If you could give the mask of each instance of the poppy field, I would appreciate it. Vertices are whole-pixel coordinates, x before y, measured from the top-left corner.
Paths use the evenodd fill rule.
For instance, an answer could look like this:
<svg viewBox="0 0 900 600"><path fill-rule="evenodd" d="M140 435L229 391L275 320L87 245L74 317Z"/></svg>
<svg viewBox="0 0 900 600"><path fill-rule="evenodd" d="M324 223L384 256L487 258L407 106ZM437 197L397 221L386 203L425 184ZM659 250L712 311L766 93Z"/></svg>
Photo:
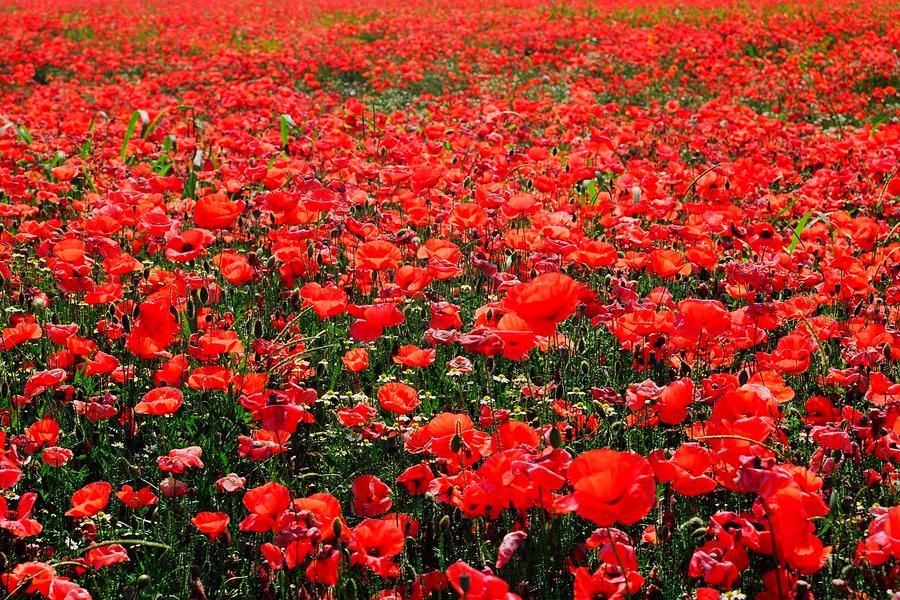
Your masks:
<svg viewBox="0 0 900 600"><path fill-rule="evenodd" d="M897 598L900 578L900 6L887 0L650 1L424 0L351 1L11 0L0 10L0 599L189 599L744 600Z"/></svg>

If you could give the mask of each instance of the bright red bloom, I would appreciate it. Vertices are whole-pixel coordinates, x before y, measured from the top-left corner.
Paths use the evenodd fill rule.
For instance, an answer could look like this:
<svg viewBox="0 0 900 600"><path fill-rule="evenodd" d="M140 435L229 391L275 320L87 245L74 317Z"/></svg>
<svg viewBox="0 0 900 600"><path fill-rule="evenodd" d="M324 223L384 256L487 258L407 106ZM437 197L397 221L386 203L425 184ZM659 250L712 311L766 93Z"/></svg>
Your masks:
<svg viewBox="0 0 900 600"><path fill-rule="evenodd" d="M160 387L146 393L138 404L134 406L134 411L139 414L156 415L166 415L175 413L183 403L183 395L180 390L170 387Z"/></svg>
<svg viewBox="0 0 900 600"><path fill-rule="evenodd" d="M108 544L91 550L87 552L84 558L84 562L95 570L117 564L131 561L125 548L119 544Z"/></svg>
<svg viewBox="0 0 900 600"><path fill-rule="evenodd" d="M71 496L72 508L64 514L67 516L74 517L91 517L95 515L105 508L109 502L109 498L112 488L111 484L107 482L96 482L88 484L77 491Z"/></svg>
<svg viewBox="0 0 900 600"><path fill-rule="evenodd" d="M191 519L192 524L200 531L209 535L210 539L216 539L224 534L227 535L227 527L230 521L230 518L227 513L217 512L201 512Z"/></svg>
<svg viewBox="0 0 900 600"><path fill-rule="evenodd" d="M410 386L397 382L389 382L380 388L377 395L382 408L389 411L403 415L412 412L421 404L416 390Z"/></svg>
<svg viewBox="0 0 900 600"><path fill-rule="evenodd" d="M437 352L433 349L421 349L414 345L404 345L399 348L396 355L392 358L394 362L409 367L418 368L428 366L434 362Z"/></svg>
<svg viewBox="0 0 900 600"><path fill-rule="evenodd" d="M348 547L354 552L351 556L351 563L366 566L382 577L395 577L399 572L399 566L390 559L402 551L404 546L404 535L395 519L389 517L381 520L367 519L352 529Z"/></svg>
<svg viewBox="0 0 900 600"><path fill-rule="evenodd" d="M379 516L389 511L393 503L390 498L391 490L387 485L378 478L372 475L363 475L356 478L350 488L353 495L353 510L356 515L364 517L374 517Z"/></svg>
<svg viewBox="0 0 900 600"><path fill-rule="evenodd" d="M261 533L273 529L278 518L291 505L291 496L288 488L277 483L271 482L247 491L243 498L243 504L252 514L243 520L239 526L242 531L250 531Z"/></svg>
<svg viewBox="0 0 900 600"><path fill-rule="evenodd" d="M574 512L602 527L607 527L617 523L629 525L637 522L647 514L656 502L656 490L653 472L649 463L645 458L637 454L606 449L589 451L579 456L569 465L567 476L575 490L574 494L560 498L556 507L563 512Z"/></svg>
<svg viewBox="0 0 900 600"><path fill-rule="evenodd" d="M136 492L130 485L123 485L121 491L116 493L116 497L127 506L130 508L136 508L154 505L158 503L158 497L154 494L149 486L145 486Z"/></svg>
<svg viewBox="0 0 900 600"><path fill-rule="evenodd" d="M300 294L304 301L303 307L312 307L320 319L336 316L346 311L348 306L348 297L344 290L335 286L322 287L319 283L311 282L304 285L300 290Z"/></svg>
<svg viewBox="0 0 900 600"><path fill-rule="evenodd" d="M244 210L246 205L243 201L230 201L225 194L215 193L200 198L195 204L193 217L197 226L208 229L226 229L231 227Z"/></svg>
<svg viewBox="0 0 900 600"><path fill-rule="evenodd" d="M461 599L470 600L519 600L519 595L509 592L509 585L503 580L493 575L489 570L479 571L460 561L450 566L446 571L451 584L458 593Z"/></svg>
<svg viewBox="0 0 900 600"><path fill-rule="evenodd" d="M342 357L342 362L348 370L355 373L365 370L369 365L369 356L367 350L363 348L354 348L347 351Z"/></svg>
<svg viewBox="0 0 900 600"><path fill-rule="evenodd" d="M579 286L576 281L561 273L552 272L539 275L526 283L519 284L511 289L503 301L503 306L525 320L534 333L541 335L552 335L556 329L556 324L566 319L574 313L579 303Z"/></svg>

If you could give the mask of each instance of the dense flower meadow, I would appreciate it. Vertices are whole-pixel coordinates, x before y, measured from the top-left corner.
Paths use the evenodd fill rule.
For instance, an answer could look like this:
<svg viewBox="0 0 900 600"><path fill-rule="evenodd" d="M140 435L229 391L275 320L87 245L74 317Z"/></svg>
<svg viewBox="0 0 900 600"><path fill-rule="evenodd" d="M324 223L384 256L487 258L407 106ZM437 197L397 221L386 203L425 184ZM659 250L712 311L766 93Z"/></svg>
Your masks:
<svg viewBox="0 0 900 600"><path fill-rule="evenodd" d="M900 7L889 0L650 1L424 0L354 1L10 0L0 10L0 599L403 599L529 600L891 598L900 583Z"/></svg>

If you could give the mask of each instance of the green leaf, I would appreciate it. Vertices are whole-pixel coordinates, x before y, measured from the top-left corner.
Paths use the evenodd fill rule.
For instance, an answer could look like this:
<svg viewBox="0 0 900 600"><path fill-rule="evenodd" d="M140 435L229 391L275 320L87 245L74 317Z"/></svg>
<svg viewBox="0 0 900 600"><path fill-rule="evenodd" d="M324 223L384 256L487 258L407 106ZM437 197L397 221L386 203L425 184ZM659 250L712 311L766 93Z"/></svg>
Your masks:
<svg viewBox="0 0 900 600"><path fill-rule="evenodd" d="M788 253L792 255L800 240L800 235L803 231L812 217L814 212L810 210L801 217L793 231L793 238L788 248Z"/></svg>
<svg viewBox="0 0 900 600"><path fill-rule="evenodd" d="M299 128L293 118L288 114L282 114L279 120L281 141L283 150L287 151L289 141L289 136L292 130L299 131Z"/></svg>
<svg viewBox="0 0 900 600"><path fill-rule="evenodd" d="M798 202L798 198L794 198L794 199L781 209L776 214L771 221L773 224L777 221L786 213L793 208L794 205Z"/></svg>
<svg viewBox="0 0 900 600"><path fill-rule="evenodd" d="M142 120L142 133L149 123L149 118L148 113L144 110L135 110L131 115L121 148L121 158L124 162L127 158L127 145L134 134L135 128L138 120Z"/></svg>

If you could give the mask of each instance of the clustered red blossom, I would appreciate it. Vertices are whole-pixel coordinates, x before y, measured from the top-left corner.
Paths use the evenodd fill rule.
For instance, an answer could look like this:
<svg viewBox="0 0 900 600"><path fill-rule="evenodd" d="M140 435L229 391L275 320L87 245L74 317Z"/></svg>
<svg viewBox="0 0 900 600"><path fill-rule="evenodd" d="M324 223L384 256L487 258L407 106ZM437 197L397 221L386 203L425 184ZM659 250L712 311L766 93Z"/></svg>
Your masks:
<svg viewBox="0 0 900 600"><path fill-rule="evenodd" d="M576 600L673 596L713 600L747 585L759 600L809 599L829 586L850 594L857 581L887 591L900 583L900 506L895 506L900 450L900 99L897 88L900 10L884 0L744 4L699 0L682 3L635 0L566 3L566 10L533 0L388 2L355 20L356 2L126 2L63 0L51 11L31 0L0 11L0 401L0 534L10 551L0 581L9 594L37 594L50 600L89 600L87 573L132 561L143 541L117 535L107 518L178 544L167 551L207 556L191 548L253 548L242 575L228 570L223 580L252 582L266 597L296 569L306 597L331 598L351 580L377 589L377 599L421 599L442 591L470 600L517 600L535 592L514 565L543 550L531 542L539 528L568 527L561 578ZM344 448L384 448L385 464L353 463L354 472L329 473L321 453ZM509 386L514 402L447 382L503 382L502 370L528 375ZM660 570L678 562L681 589L665 590ZM192 574L193 598L207 598L200 576ZM181 534L153 524L178 520Z"/></svg>

